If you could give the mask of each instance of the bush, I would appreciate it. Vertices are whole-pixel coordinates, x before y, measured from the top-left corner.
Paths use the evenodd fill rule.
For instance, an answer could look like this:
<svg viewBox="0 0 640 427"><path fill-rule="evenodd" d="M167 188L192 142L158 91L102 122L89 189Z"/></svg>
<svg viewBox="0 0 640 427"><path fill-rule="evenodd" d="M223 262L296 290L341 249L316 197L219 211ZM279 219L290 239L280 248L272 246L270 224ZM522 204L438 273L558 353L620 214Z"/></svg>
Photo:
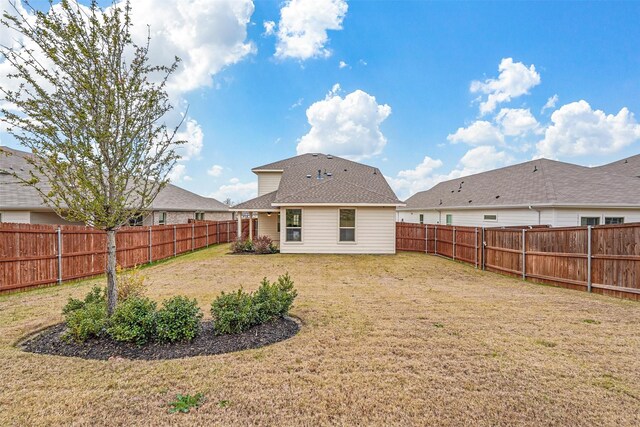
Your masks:
<svg viewBox="0 0 640 427"><path fill-rule="evenodd" d="M223 292L212 302L211 312L214 323L214 329L216 334L226 334L239 333L254 325L255 320L252 296L241 289L232 293L227 293Z"/></svg>
<svg viewBox="0 0 640 427"><path fill-rule="evenodd" d="M136 266L128 271L124 271L122 267L118 266L117 271L117 285L118 301L121 302L133 297L142 297L146 290L145 277L142 273L139 266Z"/></svg>
<svg viewBox="0 0 640 427"><path fill-rule="evenodd" d="M273 242L271 238L267 236L259 236L253 241L254 250L256 254L268 254L277 252L277 246Z"/></svg>
<svg viewBox="0 0 640 427"><path fill-rule="evenodd" d="M118 341L134 342L140 345L145 343L156 336L156 328L157 306L155 302L147 298L137 297L130 297L119 304L111 317L107 331L112 338Z"/></svg>
<svg viewBox="0 0 640 427"><path fill-rule="evenodd" d="M297 294L293 286L293 282L288 274L279 277L277 282L271 283L265 277L257 291L251 294L245 292L241 289L233 293L227 294L223 292L212 304L211 312L214 322L214 329L217 334L239 333L251 327L268 321L275 317L287 314Z"/></svg>
<svg viewBox="0 0 640 427"><path fill-rule="evenodd" d="M297 295L297 291L293 288L293 282L287 272L285 275L279 276L277 282L270 283L265 276L260 286L253 296L253 302L256 314L260 323L265 322L277 316L283 316L287 314L294 300Z"/></svg>
<svg viewBox="0 0 640 427"><path fill-rule="evenodd" d="M157 313L157 321L156 328L158 340L163 342L190 341L197 336L200 330L200 321L203 315L195 299L191 300L183 296L177 296L163 301L163 306Z"/></svg>
<svg viewBox="0 0 640 427"><path fill-rule="evenodd" d="M247 240L238 240L231 244L231 251L234 253L252 252L254 251L254 247L253 242L249 239L245 239Z"/></svg>
<svg viewBox="0 0 640 427"><path fill-rule="evenodd" d="M106 296L105 290L96 285L86 296L83 300L69 298L68 302L63 309L65 316L65 321L67 328L63 338L67 340L72 339L79 342L83 342L90 338L97 337L104 331L107 319Z"/></svg>

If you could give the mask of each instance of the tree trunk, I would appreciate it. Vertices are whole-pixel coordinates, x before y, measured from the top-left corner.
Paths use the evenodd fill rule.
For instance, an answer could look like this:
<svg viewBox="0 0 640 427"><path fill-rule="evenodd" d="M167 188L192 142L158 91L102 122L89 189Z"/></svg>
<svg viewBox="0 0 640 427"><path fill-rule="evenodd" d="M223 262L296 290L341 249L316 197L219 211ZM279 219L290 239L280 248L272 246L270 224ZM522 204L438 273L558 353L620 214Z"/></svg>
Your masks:
<svg viewBox="0 0 640 427"><path fill-rule="evenodd" d="M108 316L112 316L117 304L117 288L116 265L116 230L107 230L107 265L106 269L107 281L107 304Z"/></svg>

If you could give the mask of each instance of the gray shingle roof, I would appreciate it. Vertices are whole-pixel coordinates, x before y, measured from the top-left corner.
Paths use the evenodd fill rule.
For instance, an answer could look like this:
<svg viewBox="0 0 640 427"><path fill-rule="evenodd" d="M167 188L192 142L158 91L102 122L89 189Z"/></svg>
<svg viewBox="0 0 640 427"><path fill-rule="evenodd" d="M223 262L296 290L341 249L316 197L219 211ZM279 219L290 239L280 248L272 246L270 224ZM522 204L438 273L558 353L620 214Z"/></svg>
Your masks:
<svg viewBox="0 0 640 427"><path fill-rule="evenodd" d="M283 204L355 204L402 205L378 168L351 161L335 156L315 153L302 155L254 168L253 171L268 170L283 170L278 190L274 194L270 193L272 206ZM264 195L238 205L233 209L263 209L267 200Z"/></svg>
<svg viewBox="0 0 640 427"><path fill-rule="evenodd" d="M594 168L595 169L602 171L619 174L627 176L640 177L640 154L634 156L616 161L605 165Z"/></svg>
<svg viewBox="0 0 640 427"><path fill-rule="evenodd" d="M275 199L277 191L274 191L255 198L239 204L232 207L234 209L261 210L272 209L272 204Z"/></svg>
<svg viewBox="0 0 640 427"><path fill-rule="evenodd" d="M214 199L201 196L171 184L168 184L158 195L150 207L151 210L183 211L228 211L228 206ZM10 175L0 173L0 209L49 209L43 202L37 191L32 187L23 185ZM31 166L25 161L25 157L30 156L30 153L1 146L0 149L9 152L9 157L0 152L0 169L18 173L23 172L27 178Z"/></svg>
<svg viewBox="0 0 640 427"><path fill-rule="evenodd" d="M594 205L611 206L640 206L640 179L611 173L604 169L586 167L545 159L540 159L440 183L429 190L417 193L407 200L405 210L421 209L526 206L533 205L574 206Z"/></svg>

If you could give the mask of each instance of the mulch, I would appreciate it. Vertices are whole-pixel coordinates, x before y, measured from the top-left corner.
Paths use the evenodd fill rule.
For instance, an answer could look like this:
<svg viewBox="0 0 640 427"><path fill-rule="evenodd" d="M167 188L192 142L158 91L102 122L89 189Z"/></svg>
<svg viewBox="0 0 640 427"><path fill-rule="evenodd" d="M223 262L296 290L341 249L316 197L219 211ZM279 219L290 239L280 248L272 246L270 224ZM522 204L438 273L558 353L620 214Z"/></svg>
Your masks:
<svg viewBox="0 0 640 427"><path fill-rule="evenodd" d="M211 321L203 322L201 332L193 341L167 344L152 342L140 346L132 343L117 342L106 336L88 340L84 343L68 342L62 339L66 327L64 323L53 326L44 330L21 344L21 348L26 352L101 360L115 359L160 360L219 354L258 348L288 339L295 335L300 329L299 323L290 317L276 319L254 327L240 334L215 335Z"/></svg>

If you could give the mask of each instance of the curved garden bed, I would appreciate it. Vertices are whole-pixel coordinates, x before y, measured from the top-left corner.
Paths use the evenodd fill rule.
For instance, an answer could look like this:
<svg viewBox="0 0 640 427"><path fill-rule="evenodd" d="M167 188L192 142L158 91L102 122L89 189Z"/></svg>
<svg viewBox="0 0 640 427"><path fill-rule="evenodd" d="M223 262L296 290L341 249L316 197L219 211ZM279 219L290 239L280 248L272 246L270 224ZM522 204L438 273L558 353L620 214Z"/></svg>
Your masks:
<svg viewBox="0 0 640 427"><path fill-rule="evenodd" d="M64 322L46 329L23 342L20 346L24 351L41 354L45 354L101 360L116 358L147 360L162 360L207 355L221 354L243 350L258 348L285 340L295 335L301 329L298 321L290 317L279 317L267 322L253 327L243 332L235 334L215 335L212 321L202 322L202 329L196 338L189 342L166 343L150 342L143 345L132 343L116 341L107 336L90 339L84 342L76 342L72 340L64 340L62 336L66 328Z"/></svg>

